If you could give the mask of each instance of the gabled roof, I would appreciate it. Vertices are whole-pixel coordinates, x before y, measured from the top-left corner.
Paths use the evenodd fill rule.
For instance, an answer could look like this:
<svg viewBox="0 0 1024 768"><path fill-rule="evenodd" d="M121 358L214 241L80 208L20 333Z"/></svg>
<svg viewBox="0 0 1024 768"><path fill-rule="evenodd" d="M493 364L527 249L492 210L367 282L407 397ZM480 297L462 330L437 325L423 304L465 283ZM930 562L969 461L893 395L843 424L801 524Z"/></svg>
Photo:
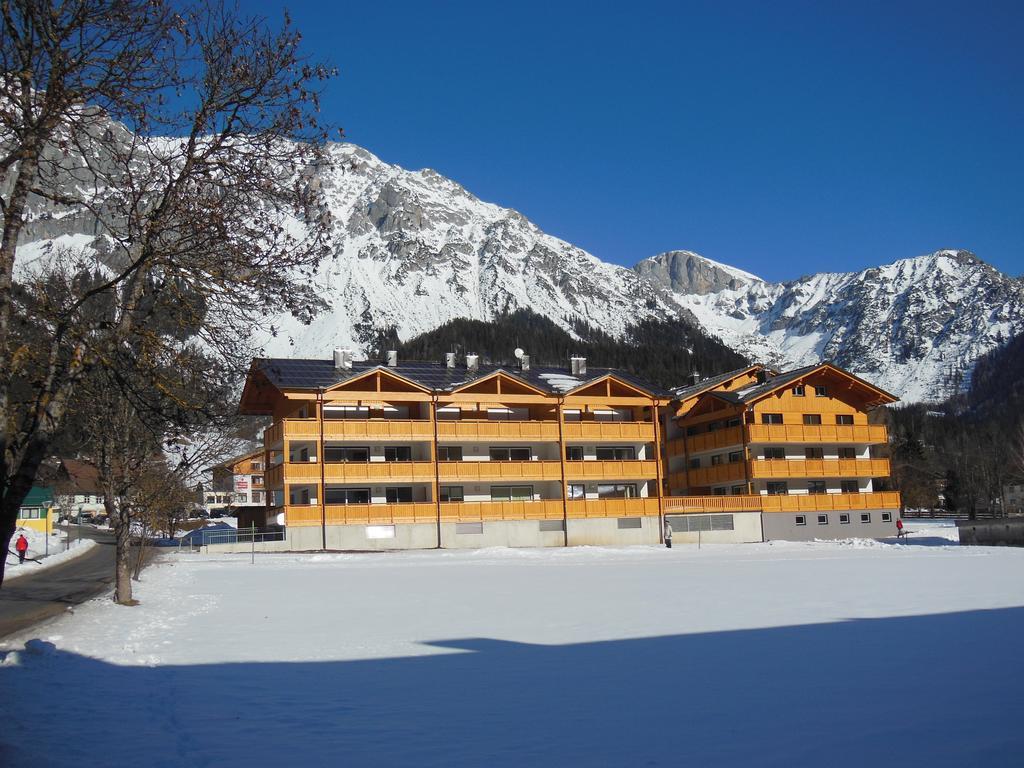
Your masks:
<svg viewBox="0 0 1024 768"><path fill-rule="evenodd" d="M711 396L733 403L745 405L753 403L778 390L786 387L814 373L827 370L850 380L854 383L875 393L877 397L872 404L895 403L899 398L887 392L843 369L829 362L822 362L768 377L766 381L760 384L731 392L711 392Z"/></svg>
<svg viewBox="0 0 1024 768"><path fill-rule="evenodd" d="M676 399L684 400L714 388L726 382L746 374L760 370L764 367L757 363L702 380L694 384L674 388L672 392Z"/></svg>
<svg viewBox="0 0 1024 768"><path fill-rule="evenodd" d="M92 465L86 462L74 459L61 459L61 465L71 487L78 492L85 494L96 494L100 492L98 476L98 470Z"/></svg>
<svg viewBox="0 0 1024 768"><path fill-rule="evenodd" d="M208 467L206 471L211 471L215 469L232 469L236 463L264 455L264 448L258 448L258 449L227 459L218 464Z"/></svg>
<svg viewBox="0 0 1024 768"><path fill-rule="evenodd" d="M506 366L480 363L478 370L471 371L463 366L451 368L440 362L402 362L395 366L384 366L374 361L353 361L351 370L338 370L331 359L256 358L251 370L258 371L274 386L280 390L308 390L327 389L343 381L377 368L397 375L434 392L450 392L499 372L512 376L545 393L561 394L611 375L656 397L667 397L671 394L625 371L609 368L589 368L585 375L572 375L567 368L532 366L526 371L512 369Z"/></svg>

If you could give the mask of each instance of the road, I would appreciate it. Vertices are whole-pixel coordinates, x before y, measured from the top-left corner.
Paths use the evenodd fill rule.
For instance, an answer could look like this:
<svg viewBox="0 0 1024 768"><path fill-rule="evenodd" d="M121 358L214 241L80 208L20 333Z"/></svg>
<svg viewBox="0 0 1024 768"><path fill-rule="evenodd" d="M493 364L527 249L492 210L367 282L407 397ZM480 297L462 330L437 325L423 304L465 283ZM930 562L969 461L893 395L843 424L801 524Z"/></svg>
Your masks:
<svg viewBox="0 0 1024 768"><path fill-rule="evenodd" d="M40 571L38 575L27 575L4 584L0 590L0 639L60 613L97 595L108 589L113 581L115 554L114 538L112 534L83 526L70 526L73 539L79 536L95 539L99 545L61 565Z"/></svg>

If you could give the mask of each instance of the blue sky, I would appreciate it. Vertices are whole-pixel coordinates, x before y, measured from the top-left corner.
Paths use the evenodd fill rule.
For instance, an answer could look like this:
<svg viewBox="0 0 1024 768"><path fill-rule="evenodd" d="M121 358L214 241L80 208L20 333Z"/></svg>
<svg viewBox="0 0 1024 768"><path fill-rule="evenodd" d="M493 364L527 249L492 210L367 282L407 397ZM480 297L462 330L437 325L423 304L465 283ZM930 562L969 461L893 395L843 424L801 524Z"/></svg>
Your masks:
<svg viewBox="0 0 1024 768"><path fill-rule="evenodd" d="M517 209L544 229L610 261L626 265L668 249L689 249L777 281L823 270L853 270L947 247L965 247L1011 275L1024 270L1024 2L744 2L670 3L536 2L497 3L429 2L347 3L249 1L243 7L276 19L287 6L311 53L341 69L323 101L327 116L344 127L348 139L406 168L434 167L486 200Z"/></svg>

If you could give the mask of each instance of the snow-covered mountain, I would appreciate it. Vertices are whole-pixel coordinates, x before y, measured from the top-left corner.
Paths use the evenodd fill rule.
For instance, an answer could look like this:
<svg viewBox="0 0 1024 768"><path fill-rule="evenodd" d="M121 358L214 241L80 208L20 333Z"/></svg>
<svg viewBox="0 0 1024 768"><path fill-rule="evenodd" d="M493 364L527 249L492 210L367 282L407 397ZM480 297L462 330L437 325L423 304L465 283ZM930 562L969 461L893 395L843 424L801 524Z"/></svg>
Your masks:
<svg viewBox="0 0 1024 768"><path fill-rule="evenodd" d="M337 258L325 263L317 278L331 307L307 327L285 318L281 336L266 343L270 354L326 355L335 346L349 346L364 352L380 331L393 326L404 340L456 318L490 320L504 312L525 308L548 317L566 330L581 322L620 335L628 325L646 317L678 317L679 309L666 293L630 269L606 263L567 242L545 234L518 212L479 200L458 184L429 169L412 172L384 162L358 146L343 143L332 148L334 167L322 181L336 224Z"/></svg>
<svg viewBox="0 0 1024 768"><path fill-rule="evenodd" d="M788 283L770 284L753 275L686 251L673 251L642 261L633 270L606 263L569 243L546 234L516 211L481 201L457 183L431 170L406 171L350 143L331 146L331 160L318 171L335 225L336 253L314 278L330 307L307 326L287 315L268 319L280 332L257 335L267 355L324 356L340 345L365 353L383 331L394 328L404 340L457 318L487 320L522 307L547 317L571 333L580 322L617 335L644 318L687 318L753 359L787 367L827 357L910 401L949 395L965 382L974 361L1009 335L1024 330L1024 286L963 251L947 251L849 274L823 273ZM66 212L57 218L40 199L18 253L23 269L46 254L46 243L87 248L98 234L96 223L84 212Z"/></svg>
<svg viewBox="0 0 1024 768"><path fill-rule="evenodd" d="M816 274L787 283L768 283L742 271L711 262L691 252L669 252L641 262L635 269L670 292L679 305L693 313L704 328L750 358L786 368L828 359L901 396L906 401L932 400L956 392L968 382L971 369L978 357L1024 329L1024 280L1007 277L965 250L946 250L857 272Z"/></svg>

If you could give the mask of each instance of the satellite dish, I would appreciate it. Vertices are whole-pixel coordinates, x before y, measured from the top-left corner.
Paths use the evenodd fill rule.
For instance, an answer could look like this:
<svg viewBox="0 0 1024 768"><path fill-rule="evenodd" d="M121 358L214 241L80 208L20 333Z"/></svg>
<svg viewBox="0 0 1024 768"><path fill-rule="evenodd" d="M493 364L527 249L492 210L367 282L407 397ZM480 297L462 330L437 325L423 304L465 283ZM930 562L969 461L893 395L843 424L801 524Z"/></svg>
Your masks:
<svg viewBox="0 0 1024 768"><path fill-rule="evenodd" d="M516 359L522 359L525 353L523 349L517 347L514 351L514 355Z"/></svg>

